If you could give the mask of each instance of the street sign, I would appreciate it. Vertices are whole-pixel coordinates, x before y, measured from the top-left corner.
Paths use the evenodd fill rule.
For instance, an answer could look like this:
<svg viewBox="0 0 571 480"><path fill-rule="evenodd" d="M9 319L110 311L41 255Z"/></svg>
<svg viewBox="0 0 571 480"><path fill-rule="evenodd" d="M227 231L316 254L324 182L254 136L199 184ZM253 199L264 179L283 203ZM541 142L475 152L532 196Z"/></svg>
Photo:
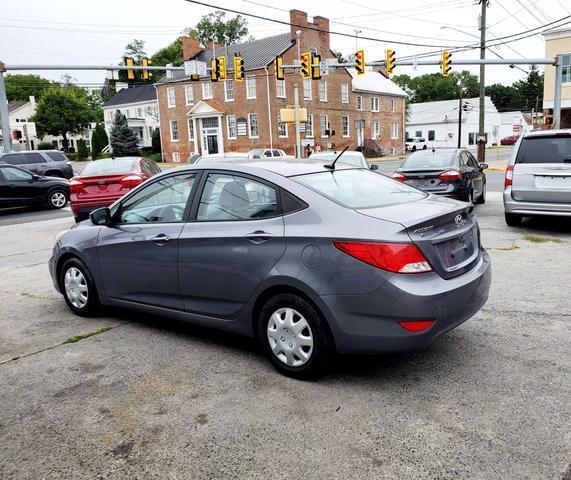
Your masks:
<svg viewBox="0 0 571 480"><path fill-rule="evenodd" d="M206 64L207 63L195 60L185 61L184 63L185 75L189 76L197 74L200 76L207 76L207 71Z"/></svg>
<svg viewBox="0 0 571 480"><path fill-rule="evenodd" d="M330 75L329 74L329 62L326 58L326 60L320 62L319 64L319 68L320 76Z"/></svg>

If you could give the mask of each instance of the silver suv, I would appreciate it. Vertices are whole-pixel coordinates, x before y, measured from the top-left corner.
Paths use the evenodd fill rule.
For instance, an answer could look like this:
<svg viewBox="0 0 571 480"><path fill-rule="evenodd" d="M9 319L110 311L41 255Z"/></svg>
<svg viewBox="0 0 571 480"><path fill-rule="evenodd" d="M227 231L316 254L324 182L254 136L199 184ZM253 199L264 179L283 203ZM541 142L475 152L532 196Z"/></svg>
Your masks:
<svg viewBox="0 0 571 480"><path fill-rule="evenodd" d="M38 175L54 177L60 177L70 179L73 175L73 170L68 159L63 153L56 150L31 150L29 151L22 151L0 154L0 163L4 163L21 167Z"/></svg>
<svg viewBox="0 0 571 480"><path fill-rule="evenodd" d="M517 226L521 223L523 216L547 215L562 216L571 216L571 130L555 130L553 131L537 131L528 133L519 140L509 161L507 166L504 184L505 188L503 196L504 202L506 223L511 226Z"/></svg>

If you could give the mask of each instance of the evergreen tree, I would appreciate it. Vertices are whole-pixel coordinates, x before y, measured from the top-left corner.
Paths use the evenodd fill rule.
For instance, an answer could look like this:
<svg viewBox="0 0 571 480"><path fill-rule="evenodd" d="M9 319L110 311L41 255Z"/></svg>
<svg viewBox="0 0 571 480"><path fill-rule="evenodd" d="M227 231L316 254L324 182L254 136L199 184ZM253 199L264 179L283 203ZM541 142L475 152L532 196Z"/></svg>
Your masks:
<svg viewBox="0 0 571 480"><path fill-rule="evenodd" d="M110 134L110 143L114 156L119 157L123 156L138 155L139 153L137 137L129 127L126 117L117 109Z"/></svg>
<svg viewBox="0 0 571 480"><path fill-rule="evenodd" d="M152 152L155 153L161 153L162 150L161 145L160 129L156 127L153 131L152 138Z"/></svg>
<svg viewBox="0 0 571 480"><path fill-rule="evenodd" d="M108 145L109 141L105 130L102 124L97 124L93 132L91 141L92 147L92 156L93 160L97 159L101 154L104 148Z"/></svg>
<svg viewBox="0 0 571 480"><path fill-rule="evenodd" d="M78 160L85 160L87 159L89 155L89 151L86 144L85 140L81 139L79 139L77 143L77 146Z"/></svg>

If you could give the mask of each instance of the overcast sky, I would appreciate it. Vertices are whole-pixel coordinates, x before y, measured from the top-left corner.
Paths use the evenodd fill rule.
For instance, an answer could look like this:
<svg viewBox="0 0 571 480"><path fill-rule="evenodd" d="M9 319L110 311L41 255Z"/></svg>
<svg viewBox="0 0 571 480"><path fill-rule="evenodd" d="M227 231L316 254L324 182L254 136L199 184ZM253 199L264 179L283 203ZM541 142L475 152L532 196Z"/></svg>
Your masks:
<svg viewBox="0 0 571 480"><path fill-rule="evenodd" d="M182 0L99 0L95 2L64 0L0 0L4 6L0 26L0 59L8 65L37 64L112 64L120 61L125 45L134 38L145 40L148 55L173 41L185 27L193 26L202 16L214 10ZM209 3L280 20L289 21L288 10L294 8L307 11L309 16L318 15L331 18L331 30L354 35L354 29L361 30L360 36L383 40L359 39L358 46L365 49L368 60L383 58L385 48L394 48L398 57L432 51L440 48L400 45L396 41L433 45L465 45L476 41L479 34L477 26L480 7L472 0L403 0L399 1L329 0L204 0ZM492 38L508 35L537 27L571 14L571 3L567 0L491 0L488 15L489 34ZM545 55L543 37L538 35L493 49L504 58L541 57ZM525 73L505 66L487 67L486 85L498 82L509 84L523 77ZM250 35L260 38L287 31L287 26L248 17ZM104 79L104 72L68 71L79 83L99 85ZM331 47L348 55L355 50L355 38L331 35ZM397 67L396 73L418 74L439 71L435 67ZM479 57L478 50L454 54L453 59ZM58 81L64 72L33 72ZM469 67L476 74L479 67ZM488 51L487 56L498 58Z"/></svg>

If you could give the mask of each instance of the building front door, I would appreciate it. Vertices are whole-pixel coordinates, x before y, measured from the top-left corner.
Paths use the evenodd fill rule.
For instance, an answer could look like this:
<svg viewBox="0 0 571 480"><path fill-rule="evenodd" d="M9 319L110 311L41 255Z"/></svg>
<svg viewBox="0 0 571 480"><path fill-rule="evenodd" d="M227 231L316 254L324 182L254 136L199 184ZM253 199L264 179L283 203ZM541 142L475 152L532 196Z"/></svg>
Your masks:
<svg viewBox="0 0 571 480"><path fill-rule="evenodd" d="M213 155L221 153L220 136L220 130L219 125L218 118L214 118L202 118L202 139L203 155Z"/></svg>

